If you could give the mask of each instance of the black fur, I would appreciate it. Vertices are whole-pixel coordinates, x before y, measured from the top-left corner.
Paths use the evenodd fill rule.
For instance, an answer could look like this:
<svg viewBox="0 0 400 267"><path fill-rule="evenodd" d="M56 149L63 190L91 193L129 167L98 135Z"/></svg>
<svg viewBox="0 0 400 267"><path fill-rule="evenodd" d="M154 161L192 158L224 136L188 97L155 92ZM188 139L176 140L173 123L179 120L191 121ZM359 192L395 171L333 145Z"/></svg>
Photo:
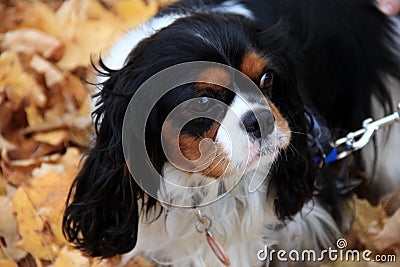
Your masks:
<svg viewBox="0 0 400 267"><path fill-rule="evenodd" d="M91 149L81 171L74 182L69 196L63 224L64 233L68 240L91 255L106 257L127 252L133 248L136 242L139 216L149 214L157 205L157 201L145 195L143 191L132 178L125 164L122 146L122 127L124 115L131 98L140 85L154 74L166 68L183 62L200 61L211 61L224 64L239 69L244 54L249 51L260 51L260 45L257 34L259 29L241 17L232 15L215 15L195 14L188 18L183 18L151 37L141 42L130 54L122 70L110 70L100 61L100 73L110 78L101 86L99 107L94 113L97 139L95 147ZM151 113L146 128L146 146L154 167L159 173L166 160L160 141L161 127L168 113L179 103L196 96L193 86L188 85L173 90L164 96ZM286 95L297 94L295 80L290 78L290 73L275 44L271 44L269 56L274 63L276 96L271 99L284 99ZM309 182L299 179L291 195L291 199L296 199L283 215L292 214L298 210L304 198L304 189L310 195L312 187L312 175L303 175ZM292 188L288 175L293 171L307 172L306 157L287 151L287 158L300 163L287 166L290 170L281 182ZM290 106L286 105L285 111L288 115L292 129L299 131L306 131L298 104ZM196 126L188 124L191 129L184 128L183 130L200 136L204 130ZM228 104L233 98L232 94L212 95ZM298 145L306 150L306 135L300 135L294 138L295 142L304 139ZM211 44L195 36L199 34L208 40L212 40ZM143 209L139 211L138 202L143 204Z"/></svg>
<svg viewBox="0 0 400 267"><path fill-rule="evenodd" d="M299 93L282 100L281 108L287 106L292 107L302 102L298 107L306 106L323 118L332 141L360 128L363 120L372 116L371 105L371 97L375 96L384 111L392 112L391 98L387 86L388 76L400 80L399 43L393 38L396 36L393 21L382 13L376 6L376 2L369 0L308 0L304 1L288 0L248 1L244 2L252 11L258 24L265 29L273 29L275 33L275 39L281 39L281 48L291 64L294 73L299 84ZM296 202L299 198L292 198L291 193L296 191L300 195L307 196L311 188L309 183L300 185L301 190L293 177L304 174L311 174L300 170L283 175L279 174L280 171L295 170L295 168L284 166L273 178L273 183L277 186L280 198L275 203L276 210L281 219L290 214L291 207L301 207L303 202ZM359 169L364 170L359 154L355 154L355 163ZM326 192L318 192L319 196L329 191L331 195L336 188L328 187ZM300 154L304 153L304 147L294 145ZM271 32L265 32L264 40L271 39ZM300 96L301 100L296 103L290 103L293 99ZM303 119L300 114L295 120L299 124ZM287 183L282 183L282 177L289 177ZM318 171L315 165L309 161L310 167ZM318 142L317 137L313 136L311 142ZM332 203L336 203L336 199L331 199ZM279 163L286 165L289 161ZM318 179L326 179L322 175ZM320 156L315 154L310 157Z"/></svg>
<svg viewBox="0 0 400 267"><path fill-rule="evenodd" d="M400 79L400 75L398 58L399 44L394 38L394 26L391 19L383 14L376 6L376 1L366 0L308 0L304 1L288 0L269 0L267 1L245 1L254 12L257 22L264 27L268 28L277 23L284 25L286 42L285 46L290 59L295 66L295 70L298 80L303 84L301 94L305 104L311 106L326 119L330 128L338 130L340 135L349 131L359 129L363 120L371 115L370 105L371 95L375 96L385 110L391 112L390 96L386 87L387 75Z"/></svg>
<svg viewBox="0 0 400 267"><path fill-rule="evenodd" d="M180 19L155 35L141 42L130 54L122 70L110 70L100 61L101 72L109 78L102 86L98 108L94 113L97 133L95 146L89 152L83 167L73 184L68 199L63 222L63 229L66 239L93 256L109 257L130 251L136 244L139 217L153 211L158 202L144 193L131 177L124 160L122 148L122 122L130 99L141 84L155 73L179 63L194 61L209 61L218 62L238 68L243 53L251 46L265 52L275 63L277 75L271 99L289 122L293 134L290 146L279 159L271 175L271 189L277 193L275 204L276 214L283 220L288 219L302 208L303 204L312 197L318 168L314 162L314 153L308 142L308 138L317 139L312 134L310 123L305 115L305 105L310 106L325 118L329 127L337 129L342 133L358 128L362 120L370 115L370 97L376 95L385 109L391 108L389 94L385 86L385 75L397 76L399 71L397 59L390 47L397 47L391 38L392 30L390 21L378 11L371 0L311 0L307 1L287 0L272 0L264 1L253 0L242 2L255 14L255 21L251 22L236 15L213 14L209 15L195 14L187 18ZM146 133L146 145L154 165L159 172L166 159L160 151L160 125L168 111L164 106L156 106L156 111L151 114ZM161 12L160 15L182 9L178 4ZM194 31L200 33L212 42L206 43L193 35ZM190 1L183 1L185 13L190 9ZM205 5L212 6L222 1L203 1ZM172 98L185 100L177 92ZM143 205L143 210L139 210L139 204ZM196 7L196 13L202 12Z"/></svg>

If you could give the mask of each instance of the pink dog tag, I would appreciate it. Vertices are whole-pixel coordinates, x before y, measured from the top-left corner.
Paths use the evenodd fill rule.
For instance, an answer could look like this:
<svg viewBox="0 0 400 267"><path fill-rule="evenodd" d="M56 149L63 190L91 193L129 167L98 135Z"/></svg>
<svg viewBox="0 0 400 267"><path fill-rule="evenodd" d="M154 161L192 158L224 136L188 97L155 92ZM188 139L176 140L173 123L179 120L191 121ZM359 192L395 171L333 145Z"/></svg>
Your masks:
<svg viewBox="0 0 400 267"><path fill-rule="evenodd" d="M205 232L207 241L211 249L218 259L226 266L230 266L230 262L229 259L221 245L217 242L208 229L206 229Z"/></svg>

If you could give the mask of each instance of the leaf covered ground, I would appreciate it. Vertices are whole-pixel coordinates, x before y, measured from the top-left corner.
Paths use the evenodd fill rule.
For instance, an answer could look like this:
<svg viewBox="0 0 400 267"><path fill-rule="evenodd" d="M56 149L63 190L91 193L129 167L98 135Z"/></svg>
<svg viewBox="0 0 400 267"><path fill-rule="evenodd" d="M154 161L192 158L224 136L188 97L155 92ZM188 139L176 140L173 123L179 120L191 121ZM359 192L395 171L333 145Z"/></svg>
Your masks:
<svg viewBox="0 0 400 267"><path fill-rule="evenodd" d="M126 31L152 15L169 1L119 0L76 0L64 1L56 0L30 1L0 1L0 250L0 266L51 266L58 267L81 266L118 266L120 258L102 261L88 257L70 247L64 239L60 228L65 201L69 187L78 171L82 154L91 144L92 128L89 107L91 89L85 81L93 81L93 71L90 66L90 58L96 59L101 51L104 56L111 44ZM346 238L349 242L349 247L360 249L370 249L375 253L400 255L400 212L387 207L399 206L398 192L395 192L379 205L373 206L365 200L355 198L355 215L354 226ZM325 263L325 267L344 266L400 266L400 264L356 263L337 262ZM126 264L126 266L149 266L138 257Z"/></svg>

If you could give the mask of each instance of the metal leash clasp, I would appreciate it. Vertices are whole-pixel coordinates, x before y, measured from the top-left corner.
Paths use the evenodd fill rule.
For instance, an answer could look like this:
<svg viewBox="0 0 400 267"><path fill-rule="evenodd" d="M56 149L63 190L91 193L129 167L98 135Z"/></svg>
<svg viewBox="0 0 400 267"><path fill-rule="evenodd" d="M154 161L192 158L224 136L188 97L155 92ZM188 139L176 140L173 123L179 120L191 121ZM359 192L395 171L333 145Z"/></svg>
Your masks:
<svg viewBox="0 0 400 267"><path fill-rule="evenodd" d="M342 159L346 157L356 151L359 150L367 145L378 130L391 125L395 123L400 122L400 101L397 106L397 111L392 114L375 121L371 117L363 121L363 128L355 132L351 132L345 137L339 139L335 141L334 147L337 148L344 146L342 150L338 152L337 159Z"/></svg>

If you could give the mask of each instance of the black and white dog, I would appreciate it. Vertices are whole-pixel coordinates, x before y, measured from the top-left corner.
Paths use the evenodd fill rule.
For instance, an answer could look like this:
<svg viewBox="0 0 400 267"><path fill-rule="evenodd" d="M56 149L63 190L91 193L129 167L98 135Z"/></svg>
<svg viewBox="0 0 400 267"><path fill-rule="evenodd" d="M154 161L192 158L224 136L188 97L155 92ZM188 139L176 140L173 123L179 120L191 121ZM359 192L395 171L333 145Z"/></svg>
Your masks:
<svg viewBox="0 0 400 267"><path fill-rule="evenodd" d="M71 188L63 223L64 234L68 240L92 256L108 257L125 253L141 255L160 266L265 266L256 253L266 245L284 248L328 248L341 234L328 200L321 201L317 198L327 190L315 186L324 175L315 159L323 156L326 145L350 131L357 130L364 119L376 114L391 112L396 101L400 100L400 91L389 86L400 78L399 49L395 21L382 14L373 0L243 0L205 1L184 0L161 10L155 17L130 32L112 48L109 57L99 63L100 91L97 96L97 108L94 112L96 131L96 140ZM159 72L183 63L212 61L216 64L193 74L196 81L177 86L157 100L145 124L145 148L152 166L165 180L189 187L210 186L187 194L178 188L158 184L158 195L150 194L137 180L145 181L151 177L133 177L132 168L141 169L141 153L132 153L128 159L124 158L123 137L124 118L130 102L142 85ZM356 168L374 170L385 183L400 184L400 164L386 166L370 152L356 160ZM189 160L192 168L180 168L166 155L163 140ZM175 123L168 121L168 116L178 105L183 105L182 119L197 115L196 119L190 120L177 132ZM204 139L211 140L214 154L206 167L200 168L197 160L208 147L200 148ZM249 188L250 180L259 174L255 169L267 169L273 165L264 183L253 192ZM399 130L394 128L386 145L399 155ZM223 104L217 113L219 120L210 119L205 115L213 107L212 98ZM146 87L148 97L158 94L159 86ZM260 97L249 90L248 81L259 89ZM168 203L160 200L160 195L168 196ZM235 70L246 76L239 79ZM179 79L181 74L177 73L172 79Z"/></svg>

